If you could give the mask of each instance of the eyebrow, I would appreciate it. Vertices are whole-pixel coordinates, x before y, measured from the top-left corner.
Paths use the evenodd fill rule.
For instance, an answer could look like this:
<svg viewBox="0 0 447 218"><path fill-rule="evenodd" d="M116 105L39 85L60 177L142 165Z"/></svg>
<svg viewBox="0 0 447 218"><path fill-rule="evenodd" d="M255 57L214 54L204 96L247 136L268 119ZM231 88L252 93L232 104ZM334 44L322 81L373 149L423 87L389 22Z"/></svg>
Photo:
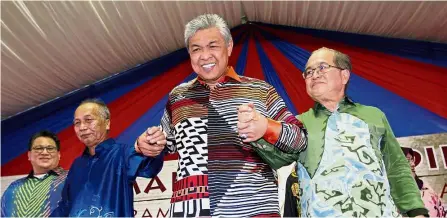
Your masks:
<svg viewBox="0 0 447 218"><path fill-rule="evenodd" d="M93 116L89 114L87 115L85 115L84 118L90 118ZM77 120L82 120L80 118L76 118L72 121L75 122Z"/></svg>
<svg viewBox="0 0 447 218"><path fill-rule="evenodd" d="M321 61L323 62L318 62L318 66L322 64L322 63L329 64L327 62ZM310 66L309 66L305 68L305 71L309 69L310 68L312 67Z"/></svg>
<svg viewBox="0 0 447 218"><path fill-rule="evenodd" d="M214 40L210 42L205 46L208 46L214 43L218 43L218 40ZM203 47L201 45L195 44L191 44L191 47Z"/></svg>
<svg viewBox="0 0 447 218"><path fill-rule="evenodd" d="M49 144L47 145L38 145L32 146L32 148L39 147L44 147L42 146L51 147L57 147L57 146Z"/></svg>

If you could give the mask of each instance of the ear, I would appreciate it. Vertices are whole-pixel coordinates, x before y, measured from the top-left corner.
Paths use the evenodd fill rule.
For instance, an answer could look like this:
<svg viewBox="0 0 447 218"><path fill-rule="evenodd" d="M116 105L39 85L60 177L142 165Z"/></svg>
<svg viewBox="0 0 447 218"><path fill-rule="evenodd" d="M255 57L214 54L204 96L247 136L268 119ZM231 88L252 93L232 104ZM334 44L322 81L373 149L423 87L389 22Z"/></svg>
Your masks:
<svg viewBox="0 0 447 218"><path fill-rule="evenodd" d="M106 124L106 130L108 130L109 132L110 128L110 119L106 119L108 120L105 120Z"/></svg>
<svg viewBox="0 0 447 218"><path fill-rule="evenodd" d="M348 82L350 77L350 71L346 69L341 71L342 73L342 82L345 86Z"/></svg>
<svg viewBox="0 0 447 218"><path fill-rule="evenodd" d="M232 52L233 46L233 41L231 40L228 45L227 47L228 51L227 49L228 57L230 57Z"/></svg>
<svg viewBox="0 0 447 218"><path fill-rule="evenodd" d="M30 162L31 156L31 152L29 151L27 153L28 159Z"/></svg>

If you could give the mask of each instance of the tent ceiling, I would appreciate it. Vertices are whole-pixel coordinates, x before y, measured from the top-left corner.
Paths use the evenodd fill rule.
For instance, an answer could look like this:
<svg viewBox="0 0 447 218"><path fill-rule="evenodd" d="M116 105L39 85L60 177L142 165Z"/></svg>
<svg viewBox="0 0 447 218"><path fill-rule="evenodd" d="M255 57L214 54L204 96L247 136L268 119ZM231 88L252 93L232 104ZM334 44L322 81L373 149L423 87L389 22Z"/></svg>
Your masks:
<svg viewBox="0 0 447 218"><path fill-rule="evenodd" d="M69 2L9 2L1 1L2 36L1 77L1 111L2 119L30 108L102 79L176 50L184 46L183 29L187 21L200 14L207 13L216 13L222 15L228 22L231 28L241 24L241 17L245 14L250 21L258 21L268 23L384 36L442 42L447 43L447 18L447 5L443 2L241 2L237 1L217 2L99 2L85 1Z"/></svg>

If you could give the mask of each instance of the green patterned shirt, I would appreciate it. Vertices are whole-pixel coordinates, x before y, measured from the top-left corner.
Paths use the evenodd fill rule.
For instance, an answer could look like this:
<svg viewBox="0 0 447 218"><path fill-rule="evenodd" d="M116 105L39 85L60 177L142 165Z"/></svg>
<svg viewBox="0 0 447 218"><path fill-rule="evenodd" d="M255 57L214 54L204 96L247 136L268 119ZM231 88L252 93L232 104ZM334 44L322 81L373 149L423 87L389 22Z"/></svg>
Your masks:
<svg viewBox="0 0 447 218"><path fill-rule="evenodd" d="M35 177L32 171L27 177L15 181L7 188L2 197L1 216L4 217L48 217L57 206L58 203L61 199L61 194L67 174L65 170L59 167L50 171L41 178Z"/></svg>
<svg viewBox="0 0 447 218"><path fill-rule="evenodd" d="M311 109L297 117L305 126L308 132L308 148L300 153L285 153L262 140L253 144L258 153L271 167L276 169L297 161L297 171L299 175L300 188L303 195L301 203L303 216L364 216L398 216L397 210L410 216L427 214L407 162L383 112L377 108L354 103L349 98L345 98L339 103L337 111L331 112L318 103ZM320 203L326 207L320 208Z"/></svg>

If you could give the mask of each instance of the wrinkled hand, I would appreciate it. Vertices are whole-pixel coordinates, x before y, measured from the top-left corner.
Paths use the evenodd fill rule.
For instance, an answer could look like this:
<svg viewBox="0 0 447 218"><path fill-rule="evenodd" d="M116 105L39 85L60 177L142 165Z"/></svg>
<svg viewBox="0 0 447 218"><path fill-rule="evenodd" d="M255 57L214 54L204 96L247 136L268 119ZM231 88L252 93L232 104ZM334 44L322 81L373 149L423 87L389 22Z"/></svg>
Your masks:
<svg viewBox="0 0 447 218"><path fill-rule="evenodd" d="M268 123L267 118L258 112L257 112L253 103L249 103L247 104L243 104L238 107L238 123L237 127L238 127L239 136L242 138L243 142L251 142L256 141L262 137L263 137L267 129L267 125Z"/></svg>
<svg viewBox="0 0 447 218"><path fill-rule="evenodd" d="M142 134L138 137L137 143L135 148L137 152L141 153L146 156L150 157L154 157L160 154L164 148L166 144L167 143L165 134L163 133L161 128L159 127L150 127Z"/></svg>

